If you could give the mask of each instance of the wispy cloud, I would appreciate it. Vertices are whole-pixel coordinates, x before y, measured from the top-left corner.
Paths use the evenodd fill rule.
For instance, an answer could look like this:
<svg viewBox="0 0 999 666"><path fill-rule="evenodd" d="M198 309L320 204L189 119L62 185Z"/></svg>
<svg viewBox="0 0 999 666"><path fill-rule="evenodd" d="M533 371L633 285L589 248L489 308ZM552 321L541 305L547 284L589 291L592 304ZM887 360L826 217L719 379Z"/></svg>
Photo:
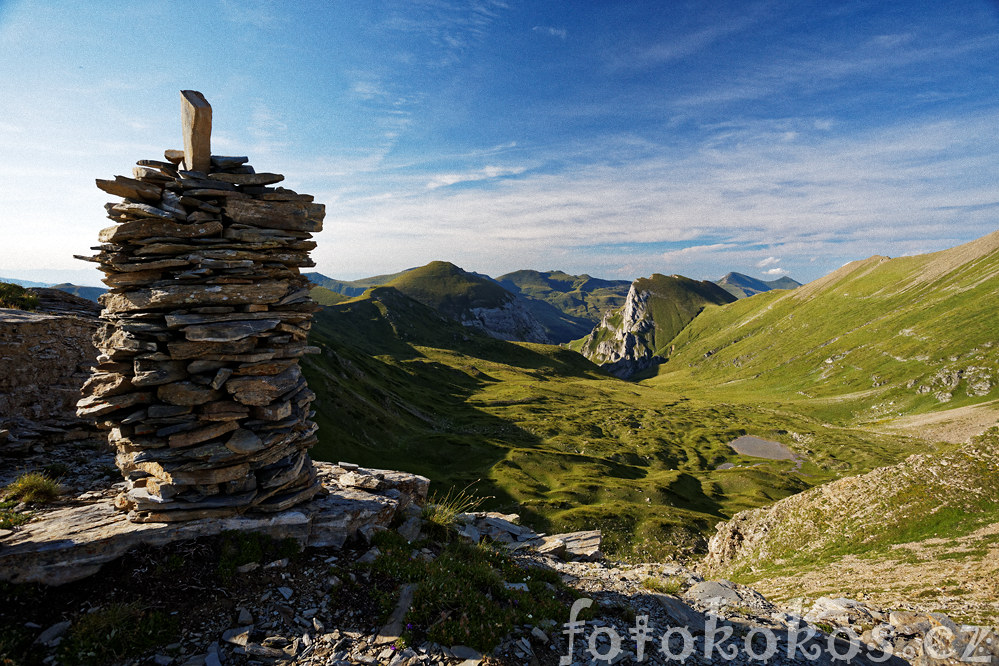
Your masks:
<svg viewBox="0 0 999 666"><path fill-rule="evenodd" d="M448 173L435 175L427 185L427 189L435 189L461 183L476 182L523 174L528 168L522 166L512 167L487 166L477 171L462 173Z"/></svg>
<svg viewBox="0 0 999 666"><path fill-rule="evenodd" d="M566 41L568 34L567 28L563 28L548 26L534 26L532 29L533 32L557 38Z"/></svg>
<svg viewBox="0 0 999 666"><path fill-rule="evenodd" d="M440 257L496 274L527 266L571 268L574 261L590 272L601 266L611 275L626 264L637 275L668 271L704 278L704 266L751 272L760 268L809 280L851 259L876 254L941 249L954 234L945 231L960 221L963 234L985 235L996 227L992 210L954 209L984 201L994 190L987 167L999 152L999 141L981 141L993 119L986 113L945 122L904 125L859 136L816 135L792 146L777 146L762 137L759 126L725 129L736 134L720 148L625 162L617 160L620 147L606 142L591 146L592 154L563 172L493 166L432 176L419 187L415 173L396 181L396 196L375 201L341 198L332 225L337 226L336 264L349 274L376 255L396 258L392 265L401 267ZM489 179L490 188L448 188L452 184ZM955 156L943 151L942 145L959 148ZM683 248L656 249L680 242Z"/></svg>

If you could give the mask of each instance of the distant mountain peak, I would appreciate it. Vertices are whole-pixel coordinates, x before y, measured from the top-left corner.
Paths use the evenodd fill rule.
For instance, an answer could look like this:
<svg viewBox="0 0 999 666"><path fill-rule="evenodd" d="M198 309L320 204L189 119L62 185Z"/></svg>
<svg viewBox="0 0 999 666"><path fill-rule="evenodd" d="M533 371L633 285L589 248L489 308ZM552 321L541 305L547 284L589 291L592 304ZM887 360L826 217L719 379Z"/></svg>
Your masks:
<svg viewBox="0 0 999 666"><path fill-rule="evenodd" d="M742 298L777 289L794 289L803 285L787 275L771 281L762 280L737 272L729 272L715 283L737 298Z"/></svg>

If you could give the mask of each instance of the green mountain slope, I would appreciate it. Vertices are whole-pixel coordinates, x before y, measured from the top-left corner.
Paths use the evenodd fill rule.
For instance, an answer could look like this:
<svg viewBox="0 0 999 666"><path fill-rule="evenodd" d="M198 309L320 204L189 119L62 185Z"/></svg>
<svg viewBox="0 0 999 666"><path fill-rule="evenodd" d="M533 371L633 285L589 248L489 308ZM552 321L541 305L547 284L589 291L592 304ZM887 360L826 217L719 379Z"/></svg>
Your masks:
<svg viewBox="0 0 999 666"><path fill-rule="evenodd" d="M791 292L769 292L722 307L706 310L674 340L676 350L656 381L666 385L711 387L728 395L741 392L763 398L804 401L827 417L855 423L876 423L911 413L972 404L997 398L999 366L999 236L997 232L966 245L931 254L891 259L878 256L848 264L831 274Z"/></svg>
<svg viewBox="0 0 999 666"><path fill-rule="evenodd" d="M329 289L325 287L317 286L310 289L310 297L318 304L324 306L328 306L343 302L350 299L350 297L338 292Z"/></svg>
<svg viewBox="0 0 999 666"><path fill-rule="evenodd" d="M303 362L310 388L315 391L320 443L311 451L317 459L346 460L374 466L402 469L428 475L439 489L469 485L496 509L517 512L538 529L556 531L599 528L604 531L609 553L655 558L699 546L716 523L742 509L757 507L845 473L858 473L901 458L913 445L909 440L830 427L783 410L688 399L678 393L610 378L581 356L559 347L494 340L460 325L392 287L381 287L353 300L328 307L317 313L309 340L323 351ZM799 460L765 460L737 454L726 443L746 433L781 441L797 453Z"/></svg>
<svg viewBox="0 0 999 666"><path fill-rule="evenodd" d="M317 272L303 273L312 283L348 297L353 297L361 295L369 288L383 285L413 269L407 270L392 274L379 275L352 281L344 281L331 278Z"/></svg>
<svg viewBox="0 0 999 666"><path fill-rule="evenodd" d="M731 272L714 282L737 298L743 298L775 289L794 289L802 285L795 280L786 276L773 281L760 280L744 274Z"/></svg>
<svg viewBox="0 0 999 666"><path fill-rule="evenodd" d="M626 378L656 365L669 355L671 342L705 307L733 302L735 297L714 283L707 281L697 281L681 276L655 274L649 278L642 278L633 282L623 307L605 316L599 325L583 340L573 343L572 348L619 377Z"/></svg>
<svg viewBox="0 0 999 666"><path fill-rule="evenodd" d="M625 280L606 280L592 277L588 275L572 275L559 271L542 272L531 270L520 270L497 277L498 282L510 291L551 303L566 313L596 322L608 311L615 309L623 304L631 283Z"/></svg>
<svg viewBox="0 0 999 666"><path fill-rule="evenodd" d="M466 271L448 262L435 261L421 267L407 271L386 283L404 294L445 315L459 321L470 309L499 307L513 299L512 295L492 280Z"/></svg>

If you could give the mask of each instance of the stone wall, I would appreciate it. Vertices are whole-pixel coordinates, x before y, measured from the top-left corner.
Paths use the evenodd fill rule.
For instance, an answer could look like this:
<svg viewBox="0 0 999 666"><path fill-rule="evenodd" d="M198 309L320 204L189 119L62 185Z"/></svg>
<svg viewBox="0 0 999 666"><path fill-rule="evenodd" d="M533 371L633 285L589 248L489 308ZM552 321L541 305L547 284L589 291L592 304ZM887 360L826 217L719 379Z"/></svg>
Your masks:
<svg viewBox="0 0 999 666"><path fill-rule="evenodd" d="M37 423L75 421L75 407L80 394L80 388L87 378L97 353L91 340L99 322L96 315L70 314L55 312L29 312L0 308L0 429L19 421L32 421Z"/></svg>

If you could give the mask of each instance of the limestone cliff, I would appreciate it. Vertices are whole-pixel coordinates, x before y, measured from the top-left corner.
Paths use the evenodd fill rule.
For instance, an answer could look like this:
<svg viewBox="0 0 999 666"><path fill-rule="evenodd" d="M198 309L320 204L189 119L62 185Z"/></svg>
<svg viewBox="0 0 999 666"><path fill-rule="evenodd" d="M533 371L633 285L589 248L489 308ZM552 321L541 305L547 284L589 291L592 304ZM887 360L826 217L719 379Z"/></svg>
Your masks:
<svg viewBox="0 0 999 666"><path fill-rule="evenodd" d="M632 284L624 304L619 310L606 314L599 325L583 340L580 352L612 374L625 379L665 361L669 353L668 343L707 305L718 305L734 301L736 298L712 282L696 281L678 275L666 276L655 274L651 277L639 279Z"/></svg>

